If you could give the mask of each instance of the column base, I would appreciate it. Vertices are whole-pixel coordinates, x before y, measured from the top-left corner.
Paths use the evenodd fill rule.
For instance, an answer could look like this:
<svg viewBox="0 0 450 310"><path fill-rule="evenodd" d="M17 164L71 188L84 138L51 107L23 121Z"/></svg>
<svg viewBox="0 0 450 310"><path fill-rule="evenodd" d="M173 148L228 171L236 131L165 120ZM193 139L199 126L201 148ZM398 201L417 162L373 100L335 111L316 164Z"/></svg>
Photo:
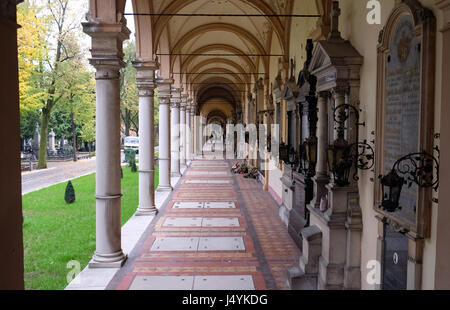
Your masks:
<svg viewBox="0 0 450 310"><path fill-rule="evenodd" d="M157 190L155 191L160 192L169 192L173 191L173 187L169 185L165 186L158 186Z"/></svg>
<svg viewBox="0 0 450 310"><path fill-rule="evenodd" d="M152 216L156 215L159 211L154 205L153 207L149 207L143 208L138 207L138 208L135 214L137 216Z"/></svg>
<svg viewBox="0 0 450 310"><path fill-rule="evenodd" d="M106 255L108 254L101 254L95 253L91 261L89 262L88 267L91 268L121 268L125 263L127 259L127 255L121 251L112 254Z"/></svg>
<svg viewBox="0 0 450 310"><path fill-rule="evenodd" d="M171 177L180 177L183 175L180 173L176 172L172 172L171 175Z"/></svg>

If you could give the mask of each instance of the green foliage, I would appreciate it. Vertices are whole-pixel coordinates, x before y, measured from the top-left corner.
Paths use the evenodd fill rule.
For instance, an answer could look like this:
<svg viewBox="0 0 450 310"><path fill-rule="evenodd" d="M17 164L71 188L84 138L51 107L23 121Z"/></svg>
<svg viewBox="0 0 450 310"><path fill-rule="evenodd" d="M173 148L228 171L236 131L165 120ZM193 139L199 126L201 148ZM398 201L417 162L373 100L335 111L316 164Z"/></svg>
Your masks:
<svg viewBox="0 0 450 310"><path fill-rule="evenodd" d="M131 168L131 172L135 173L137 172L137 168L136 161L137 160L134 159L130 160L129 165Z"/></svg>
<svg viewBox="0 0 450 310"><path fill-rule="evenodd" d="M41 138L39 156L39 168L47 167L46 158L47 140L50 126L55 129L56 137L67 136L77 136L82 126L92 120L95 114L94 89L95 84L92 73L87 69L86 52L80 46L82 31L81 26L82 16L71 7L75 0L58 0L36 1L28 0L18 6L18 21L22 28L18 30L19 73L22 138L28 138L32 137L37 118L40 118Z"/></svg>
<svg viewBox="0 0 450 310"><path fill-rule="evenodd" d="M130 136L130 131L139 132L139 101L138 90L136 86L136 70L133 66L133 62L135 59L135 43L132 41L127 41L124 46L124 59L126 66L121 71L121 78L120 82L121 94L121 119L123 126L123 134L126 136Z"/></svg>
<svg viewBox="0 0 450 310"><path fill-rule="evenodd" d="M94 142L96 138L96 124L95 119L93 119L87 122L83 125L80 134L81 132L81 137L85 142L90 143Z"/></svg>
<svg viewBox="0 0 450 310"><path fill-rule="evenodd" d="M126 149L124 150L125 156L125 161L129 163L132 161L136 161L136 151L133 149Z"/></svg>
<svg viewBox="0 0 450 310"><path fill-rule="evenodd" d="M65 197L64 197L67 204L73 204L75 201L75 191L71 181L69 181L66 187L65 193Z"/></svg>

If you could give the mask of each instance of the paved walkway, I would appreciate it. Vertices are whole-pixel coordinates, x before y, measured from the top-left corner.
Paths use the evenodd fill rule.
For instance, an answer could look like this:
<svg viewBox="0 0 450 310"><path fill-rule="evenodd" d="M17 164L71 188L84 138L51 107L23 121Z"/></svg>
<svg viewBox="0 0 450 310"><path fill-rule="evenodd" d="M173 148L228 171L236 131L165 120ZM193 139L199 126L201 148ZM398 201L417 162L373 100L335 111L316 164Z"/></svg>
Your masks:
<svg viewBox="0 0 450 310"><path fill-rule="evenodd" d="M48 169L31 171L31 172L22 172L22 194L25 194L60 183L85 175L90 174L95 172L96 166L95 158L91 159L80 160L76 162L48 162Z"/></svg>
<svg viewBox="0 0 450 310"><path fill-rule="evenodd" d="M123 290L131 289L196 290L264 290L287 289L286 267L298 264L300 253L278 216L278 206L269 194L263 191L261 184L254 180L245 179L241 176L231 174L229 162L218 160L195 160L191 165L161 209L158 215L148 227L135 247L129 254L129 258L123 268L114 275L107 288Z"/></svg>

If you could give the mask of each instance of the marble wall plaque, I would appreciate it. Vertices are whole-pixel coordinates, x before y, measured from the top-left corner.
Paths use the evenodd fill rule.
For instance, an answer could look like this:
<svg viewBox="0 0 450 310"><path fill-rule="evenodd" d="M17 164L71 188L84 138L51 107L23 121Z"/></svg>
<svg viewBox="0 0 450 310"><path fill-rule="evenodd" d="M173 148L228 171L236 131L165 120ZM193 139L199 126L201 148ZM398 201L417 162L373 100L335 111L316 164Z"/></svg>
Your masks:
<svg viewBox="0 0 450 310"><path fill-rule="evenodd" d="M393 38L391 51L386 56L386 62L385 105L384 151L384 174L389 173L396 161L407 154L419 151L420 94L421 87L420 83L421 75L420 67L421 61L420 41L415 34L412 18L409 16L404 16L398 22L395 28ZM402 210L396 212L398 216L412 224L415 223L415 213L418 196L418 187L414 185L409 189L406 185L402 192L400 203Z"/></svg>

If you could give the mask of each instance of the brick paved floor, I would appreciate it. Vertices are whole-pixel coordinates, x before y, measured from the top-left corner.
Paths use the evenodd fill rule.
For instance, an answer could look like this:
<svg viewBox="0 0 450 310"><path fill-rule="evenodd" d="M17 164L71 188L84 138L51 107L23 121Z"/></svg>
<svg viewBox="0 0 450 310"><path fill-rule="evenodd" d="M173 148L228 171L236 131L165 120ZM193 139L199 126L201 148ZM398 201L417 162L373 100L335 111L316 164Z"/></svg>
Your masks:
<svg viewBox="0 0 450 310"><path fill-rule="evenodd" d="M155 281L162 281L161 286L171 289L200 288L207 287L229 289L251 285L257 290L287 290L286 267L298 264L300 253L278 216L278 206L269 193L262 190L262 185L255 180L245 179L241 176L231 174L229 165L225 166L226 161L195 160L191 165L165 205L144 234L123 268L116 275L107 288L125 290L131 287L141 289L159 287ZM242 242L244 248L236 250L226 248L229 238L233 242ZM159 249L168 239L176 249L168 247ZM213 202L227 203L211 208ZM201 181L205 183L188 183L189 180ZM228 180L228 184L215 183L222 180ZM178 203L192 202L189 207ZM219 174L207 174L203 172L219 172ZM206 281L217 281L211 285ZM212 222L225 224L211 225ZM206 250L208 246L215 249Z"/></svg>

